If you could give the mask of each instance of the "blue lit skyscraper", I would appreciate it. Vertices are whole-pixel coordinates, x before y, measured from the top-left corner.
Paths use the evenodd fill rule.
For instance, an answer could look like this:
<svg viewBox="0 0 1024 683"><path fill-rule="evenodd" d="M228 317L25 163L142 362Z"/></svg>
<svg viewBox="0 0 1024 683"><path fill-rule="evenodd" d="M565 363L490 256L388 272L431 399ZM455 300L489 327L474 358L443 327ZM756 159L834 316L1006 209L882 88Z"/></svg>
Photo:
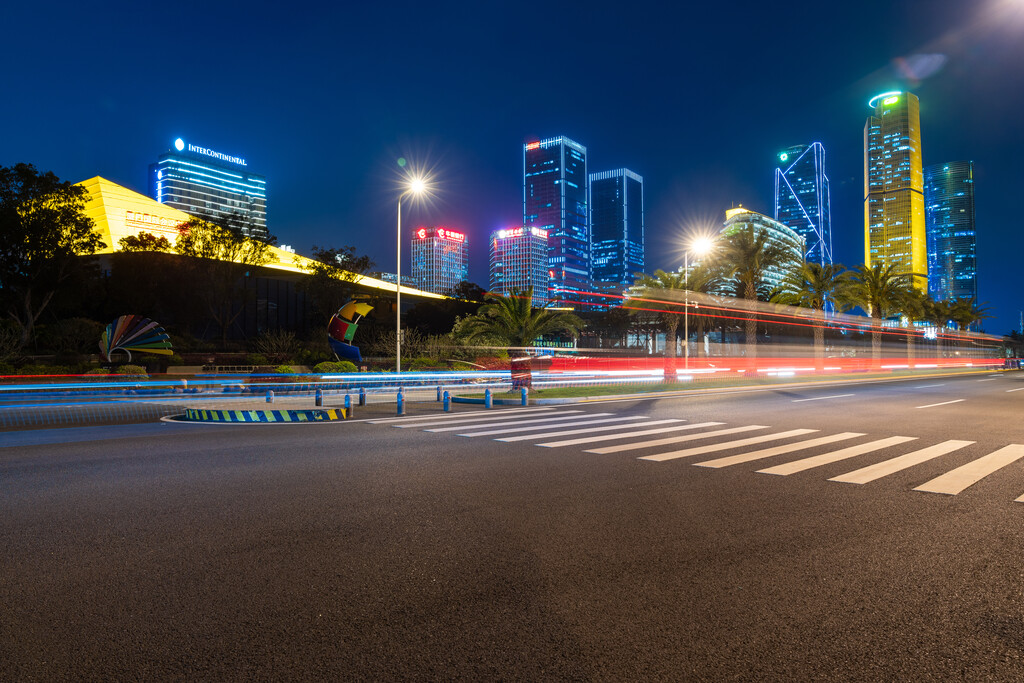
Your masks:
<svg viewBox="0 0 1024 683"><path fill-rule="evenodd" d="M578 301L581 297L574 292L589 291L591 284L590 238L587 199L587 164L585 147L565 137L557 137L525 144L523 148L524 183L523 198L524 228L535 227L548 232L548 267L550 296L563 298L568 301Z"/></svg>
<svg viewBox="0 0 1024 683"><path fill-rule="evenodd" d="M924 192L927 244L929 293L934 299L947 300L977 297L975 209L972 161L956 161L924 167Z"/></svg>
<svg viewBox="0 0 1024 683"><path fill-rule="evenodd" d="M588 207L590 212L592 271L594 291L622 296L624 290L633 285L635 274L645 269L644 230L643 177L627 169L618 170L590 174Z"/></svg>
<svg viewBox="0 0 1024 683"><path fill-rule="evenodd" d="M800 145L789 148L777 155L779 165L775 173L775 219L791 228L806 239L806 261L825 265L833 263L830 215L829 181L825 171L825 152L821 143L815 142L810 145Z"/></svg>

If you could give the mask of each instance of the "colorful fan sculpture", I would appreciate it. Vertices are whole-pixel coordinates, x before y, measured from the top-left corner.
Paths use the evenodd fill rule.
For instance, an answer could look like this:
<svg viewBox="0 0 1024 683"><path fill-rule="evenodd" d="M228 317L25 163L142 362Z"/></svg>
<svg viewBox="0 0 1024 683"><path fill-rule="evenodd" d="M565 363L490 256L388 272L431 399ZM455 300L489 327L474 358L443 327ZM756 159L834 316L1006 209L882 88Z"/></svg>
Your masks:
<svg viewBox="0 0 1024 683"><path fill-rule="evenodd" d="M169 337L165 331L159 324L139 315L126 315L120 317L107 326L101 337L99 348L109 363L111 359L111 355L114 351L121 350L127 353L130 362L132 351L169 355L173 354Z"/></svg>
<svg viewBox="0 0 1024 683"><path fill-rule="evenodd" d="M373 310L373 306L349 300L331 318L328 327L328 341L331 348L339 360L347 360L357 363L362 362L362 357L359 349L351 343L358 326L359 320Z"/></svg>

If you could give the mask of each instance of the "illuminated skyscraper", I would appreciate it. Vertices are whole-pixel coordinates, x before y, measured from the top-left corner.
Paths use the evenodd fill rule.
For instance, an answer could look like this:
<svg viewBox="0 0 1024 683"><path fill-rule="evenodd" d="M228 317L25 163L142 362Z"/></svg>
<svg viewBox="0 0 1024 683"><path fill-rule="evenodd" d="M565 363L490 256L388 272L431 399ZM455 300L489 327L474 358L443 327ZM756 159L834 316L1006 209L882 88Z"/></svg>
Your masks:
<svg viewBox="0 0 1024 683"><path fill-rule="evenodd" d="M924 205L919 100L910 92L887 92L872 98L869 103L874 113L867 119L864 130L865 189L865 263L870 266L877 262L896 265L896 273L913 274L914 287L923 292L927 291L927 249Z"/></svg>
<svg viewBox="0 0 1024 683"><path fill-rule="evenodd" d="M801 264L804 260L803 256L807 251L805 237L790 227L765 215L742 208L733 208L725 211L726 218L720 234L728 236L752 226L754 236L765 235L766 242L784 251L786 260L794 264ZM786 269L774 265L765 269L763 283L769 291L782 290L786 289Z"/></svg>
<svg viewBox="0 0 1024 683"><path fill-rule="evenodd" d="M924 170L924 191L926 215L929 293L934 299L945 300L977 297L975 212L973 166L973 161L957 161L927 166Z"/></svg>
<svg viewBox="0 0 1024 683"><path fill-rule="evenodd" d="M489 271L490 291L507 296L516 292L524 292L533 287L533 306L540 307L548 302L548 232L537 227L515 227L492 232L490 238Z"/></svg>
<svg viewBox="0 0 1024 683"><path fill-rule="evenodd" d="M589 202L593 285L594 291L621 296L625 290L634 283L635 273L644 271L644 226L643 177L627 169L589 174Z"/></svg>
<svg viewBox="0 0 1024 683"><path fill-rule="evenodd" d="M578 291L589 291L591 284L591 261L587 193L587 153L585 147L565 137L557 137L525 144L523 148L524 182L524 227L536 227L548 232L548 267L550 294L571 301L579 301Z"/></svg>
<svg viewBox="0 0 1024 683"><path fill-rule="evenodd" d="M805 238L807 247L806 260L824 265L832 264L832 247L830 215L829 181L825 171L825 152L821 143L815 142L810 145L800 145L789 148L777 155L780 164L775 173L775 220L785 224Z"/></svg>
<svg viewBox="0 0 1024 683"><path fill-rule="evenodd" d="M186 142L180 138L174 141L174 148L159 156L157 163L149 166L149 183L150 195L153 199L195 216L234 214L240 216L250 237L264 238L268 236L266 213L266 184L264 176L250 173L244 158L229 155Z"/></svg>
<svg viewBox="0 0 1024 683"><path fill-rule="evenodd" d="M419 289L440 294L448 294L459 284L467 280L468 266L468 249L465 233L442 227L421 227L413 233L411 249L412 261L412 280Z"/></svg>

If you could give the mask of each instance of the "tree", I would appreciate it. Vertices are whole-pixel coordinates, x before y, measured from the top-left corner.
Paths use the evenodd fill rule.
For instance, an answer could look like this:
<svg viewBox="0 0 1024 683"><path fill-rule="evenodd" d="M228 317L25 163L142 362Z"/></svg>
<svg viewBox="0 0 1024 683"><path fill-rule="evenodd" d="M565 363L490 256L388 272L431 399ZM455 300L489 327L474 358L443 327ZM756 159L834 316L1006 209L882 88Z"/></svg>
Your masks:
<svg viewBox="0 0 1024 683"><path fill-rule="evenodd" d="M722 268L723 276L735 279L737 296L744 298L747 302L748 313L745 322L746 356L750 359L756 358L756 334L757 326L756 305L759 289L763 291L767 283L767 275L772 269L786 273L799 265L790 249L771 239L767 231L755 229L754 224L746 224L723 236L715 252L714 260Z"/></svg>
<svg viewBox="0 0 1024 683"><path fill-rule="evenodd" d="M637 295L646 299L656 299L644 303L644 307L653 307L658 309L658 315L665 328L666 336L665 354L668 359L665 376L667 381L675 377L675 367L672 359L676 358L677 330L681 320L680 314L684 307L685 272L668 272L658 269L651 275L637 273L633 292Z"/></svg>
<svg viewBox="0 0 1024 683"><path fill-rule="evenodd" d="M355 246L345 246L334 248L321 248L315 245L312 248L313 262L304 267L308 275L298 283L297 288L308 296L312 316L326 326L330 318L355 293L355 282L373 267L373 261L366 255L357 256Z"/></svg>
<svg viewBox="0 0 1024 683"><path fill-rule="evenodd" d="M9 318L18 325L21 347L28 343L40 316L63 286L87 265L81 257L91 255L106 246L94 228L93 221L83 213L88 197L87 189L61 180L51 172L40 173L32 165L19 163L12 167L0 167L0 297Z"/></svg>
<svg viewBox="0 0 1024 683"><path fill-rule="evenodd" d="M445 299L421 299L403 316L406 328L414 328L424 335L442 335L450 332L458 319L475 314L483 303L486 291L475 283L464 281L454 287Z"/></svg>
<svg viewBox="0 0 1024 683"><path fill-rule="evenodd" d="M881 357L881 321L885 318L900 312L913 296L912 274L896 273L897 264L893 263L885 264L879 260L870 266L863 264L856 269L847 297L849 303L864 308L872 319L872 358L877 364Z"/></svg>
<svg viewBox="0 0 1024 683"><path fill-rule="evenodd" d="M131 235L121 238L118 242L119 250L123 252L155 252L165 253L173 251L173 246L165 236L156 236L151 233L145 232L141 232L136 235Z"/></svg>
<svg viewBox="0 0 1024 683"><path fill-rule="evenodd" d="M247 291L244 280L250 269L270 262L274 259L270 243L247 236L244 227L244 218L236 215L223 215L206 218L193 217L178 227L179 232L174 251L183 256L190 257L185 267L194 289L221 330L222 342L226 344L229 329L244 309Z"/></svg>
<svg viewBox="0 0 1024 683"><path fill-rule="evenodd" d="M714 261L706 261L691 267L688 278L684 278L685 289L702 296L696 297L705 301L711 300L718 301L716 296L726 284L720 268ZM704 356L704 347L703 340L708 323L707 315L699 311L699 303L690 301L691 309L690 314L692 319L697 341L697 356ZM683 342L689 344L689 338Z"/></svg>
<svg viewBox="0 0 1024 683"><path fill-rule="evenodd" d="M990 319L992 316L988 314L988 309L980 305L975 297L968 299L958 299L952 302L950 309L950 319L957 325L960 330L970 330L971 326L983 319Z"/></svg>
<svg viewBox="0 0 1024 683"><path fill-rule="evenodd" d="M825 309L830 306L837 310L843 310L850 290L851 275L841 264L822 264L814 262L805 262L787 278L783 293L778 298L780 302L813 309L813 331L815 362L818 372L824 369L824 355Z"/></svg>
<svg viewBox="0 0 1024 683"><path fill-rule="evenodd" d="M583 321L574 314L542 308L533 308L533 288L523 292L516 292L508 297L492 293L486 295L486 302L473 317L460 321L460 331L466 341L473 342L478 340L497 341L508 347L510 356L521 352L543 336L562 332L577 336L583 327ZM524 377L521 381L523 386L532 387L532 374L528 358L522 365Z"/></svg>

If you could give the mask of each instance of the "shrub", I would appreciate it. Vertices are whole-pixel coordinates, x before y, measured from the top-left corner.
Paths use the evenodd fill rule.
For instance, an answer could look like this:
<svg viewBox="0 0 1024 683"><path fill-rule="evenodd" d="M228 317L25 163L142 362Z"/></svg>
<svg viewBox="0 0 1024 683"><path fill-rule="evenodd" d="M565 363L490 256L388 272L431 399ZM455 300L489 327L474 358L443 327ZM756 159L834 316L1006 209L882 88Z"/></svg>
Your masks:
<svg viewBox="0 0 1024 683"><path fill-rule="evenodd" d="M296 370L292 366L288 365L278 365L274 370L275 373L280 374L296 374Z"/></svg>
<svg viewBox="0 0 1024 683"><path fill-rule="evenodd" d="M145 368L138 365L126 364L117 367L114 371L114 374L130 376L146 376L147 372Z"/></svg>
<svg viewBox="0 0 1024 683"><path fill-rule="evenodd" d="M318 364L313 369L315 373L323 374L326 373L353 373L359 370L351 361L326 361Z"/></svg>
<svg viewBox="0 0 1024 683"><path fill-rule="evenodd" d="M246 355L246 360L249 365L256 366L265 366L271 364L267 356L263 354L254 353Z"/></svg>
<svg viewBox="0 0 1024 683"><path fill-rule="evenodd" d="M268 330L255 340L253 344L253 350L258 354L281 359L291 356L298 348L298 344L294 334L283 330Z"/></svg>

